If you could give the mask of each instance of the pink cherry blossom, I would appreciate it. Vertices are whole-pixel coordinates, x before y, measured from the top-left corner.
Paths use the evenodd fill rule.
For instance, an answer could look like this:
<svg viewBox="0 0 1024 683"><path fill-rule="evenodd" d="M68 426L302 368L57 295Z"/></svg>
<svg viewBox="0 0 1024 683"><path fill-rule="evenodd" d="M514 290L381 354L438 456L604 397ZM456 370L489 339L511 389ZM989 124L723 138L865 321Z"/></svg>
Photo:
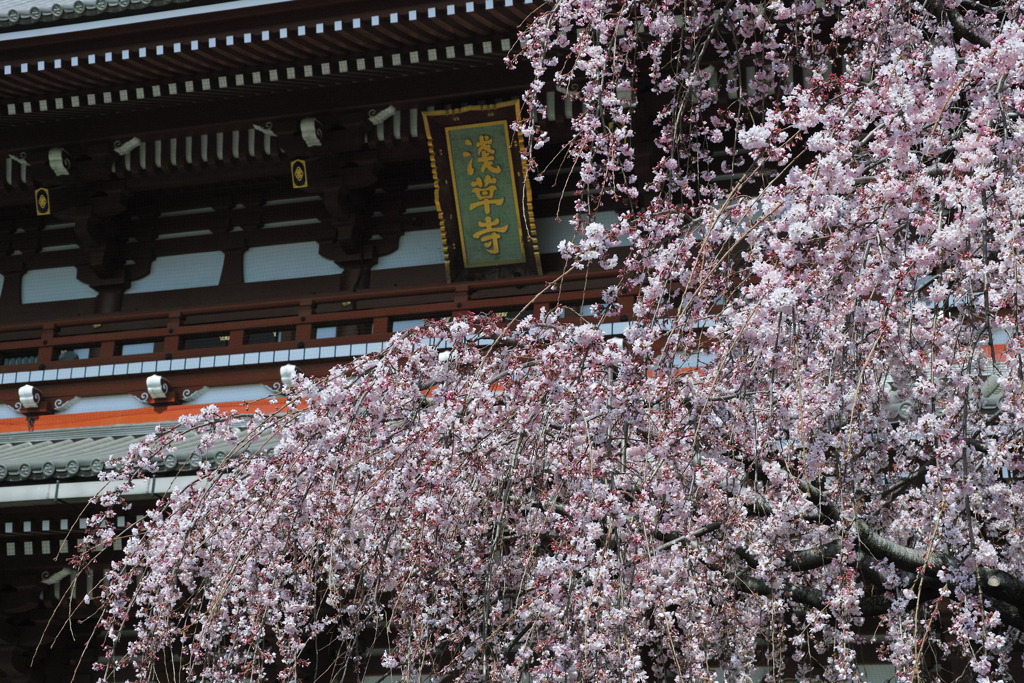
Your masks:
<svg viewBox="0 0 1024 683"><path fill-rule="evenodd" d="M521 127L536 151L541 146L547 93L558 88L577 112L564 145L580 236L562 252L579 269L615 264L622 276L605 303L625 302L631 326L616 340L591 323L566 323L557 309L509 323L484 317L439 321L395 338L383 352L298 383L279 413L259 417L239 433L238 417L208 412L181 428L203 430L207 443L236 442L234 455L148 514L99 591L108 656L98 667L106 679L145 681L171 666L188 680L337 679L373 668L413 681L426 672L446 681L743 681L758 676L851 681L864 656L891 663L899 681L936 680L939 667L978 681L1013 681L1024 649L1024 377L1019 338L1024 302L1024 33L1021 0L890 3L861 0L773 0L768 3L653 0L555 0L523 27L517 59L535 70ZM172 430L135 447L116 476L149 476L149 463L180 436ZM85 552L111 543L100 516ZM618 222L597 220L606 209L619 212Z"/></svg>

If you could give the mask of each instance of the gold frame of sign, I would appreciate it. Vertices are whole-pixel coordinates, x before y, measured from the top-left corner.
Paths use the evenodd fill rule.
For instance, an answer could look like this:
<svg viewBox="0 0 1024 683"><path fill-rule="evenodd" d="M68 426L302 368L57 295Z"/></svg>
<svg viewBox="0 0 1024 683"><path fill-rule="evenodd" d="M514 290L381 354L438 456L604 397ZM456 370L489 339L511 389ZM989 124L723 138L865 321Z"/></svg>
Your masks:
<svg viewBox="0 0 1024 683"><path fill-rule="evenodd" d="M452 110L421 112L429 148L435 198L442 238L447 280L461 280L467 270L522 264L531 275L541 273L540 255L533 213L531 188L526 176L522 155L522 136L510 127L520 116L519 102L513 101L492 105L470 106Z"/></svg>

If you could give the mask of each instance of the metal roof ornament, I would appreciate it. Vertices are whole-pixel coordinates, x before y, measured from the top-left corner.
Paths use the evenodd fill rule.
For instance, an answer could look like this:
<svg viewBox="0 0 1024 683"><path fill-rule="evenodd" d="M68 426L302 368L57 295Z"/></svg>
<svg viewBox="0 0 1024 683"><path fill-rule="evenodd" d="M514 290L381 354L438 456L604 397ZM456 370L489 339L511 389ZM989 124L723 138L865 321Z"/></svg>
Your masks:
<svg viewBox="0 0 1024 683"><path fill-rule="evenodd" d="M393 116L397 110L393 105L389 105L379 110L370 110L368 113L368 120L372 125L377 126L382 124Z"/></svg>
<svg viewBox="0 0 1024 683"><path fill-rule="evenodd" d="M136 136L134 136L124 141L118 140L114 142L113 151L120 156L125 156L135 149L139 147L142 143L141 139Z"/></svg>

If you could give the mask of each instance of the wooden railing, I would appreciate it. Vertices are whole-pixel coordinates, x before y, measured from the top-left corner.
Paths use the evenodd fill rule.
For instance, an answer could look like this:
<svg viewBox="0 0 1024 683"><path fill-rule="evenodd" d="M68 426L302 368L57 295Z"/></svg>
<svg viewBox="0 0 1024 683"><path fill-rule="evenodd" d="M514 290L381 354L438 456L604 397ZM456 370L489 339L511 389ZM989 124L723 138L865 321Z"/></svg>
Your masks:
<svg viewBox="0 0 1024 683"><path fill-rule="evenodd" d="M561 304L574 314L589 318L589 306L600 301L602 287L611 282L607 273L602 277L574 272L563 277L558 290L548 287L551 276L461 283L380 291L351 292L301 299L200 307L180 311L107 314L61 321L0 325L0 370L13 371L70 368L100 364L173 359L234 353L386 341L395 331L420 320L455 316L472 312L491 312L511 316Z"/></svg>

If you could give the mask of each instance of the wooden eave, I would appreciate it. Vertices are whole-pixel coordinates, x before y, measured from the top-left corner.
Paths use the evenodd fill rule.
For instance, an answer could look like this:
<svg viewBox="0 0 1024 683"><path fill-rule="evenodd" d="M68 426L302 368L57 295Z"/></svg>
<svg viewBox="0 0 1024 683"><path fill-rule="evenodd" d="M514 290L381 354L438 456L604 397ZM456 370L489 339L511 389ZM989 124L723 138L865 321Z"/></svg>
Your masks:
<svg viewBox="0 0 1024 683"><path fill-rule="evenodd" d="M452 6L436 2L415 2L382 12L378 2L302 0L295 2L206 15L203 22L180 18L35 38L0 40L0 104L31 98L71 95L89 89L159 84L185 78L229 76L243 71L358 57L372 58L393 53L488 39L514 39L518 28L538 5L517 0L506 6L505 0L495 0L493 9L466 11L467 5L484 6L480 1Z"/></svg>
<svg viewBox="0 0 1024 683"><path fill-rule="evenodd" d="M305 79L303 83L294 83L287 80L256 83L249 79L242 85L206 91L196 87L190 93L181 88L173 96L135 98L135 88L128 90L126 99L104 103L100 101L78 110L50 108L47 112L32 111L0 118L10 135L3 137L2 151L6 154L55 145L67 146L125 136L174 135L277 119L328 110L366 110L388 105L403 107L437 103L438 93L444 93L445 102L459 102L470 97L476 99L501 95L514 97L528 82L526 74L506 70L499 60L481 55L476 57L373 71L337 73Z"/></svg>
<svg viewBox="0 0 1024 683"><path fill-rule="evenodd" d="M298 0L244 11L214 13L215 21L194 22L177 19L78 32L61 39L0 40L0 125L3 156L59 145L70 146L95 141L201 132L214 126L251 125L256 117L264 121L327 110L369 110L386 106L415 107L437 104L437 93L445 93L446 103L517 93L529 82L525 69L510 73L503 59L514 44L517 27L540 5L532 0L489 0L449 5L436 0L409 3L382 13L377 2Z"/></svg>

